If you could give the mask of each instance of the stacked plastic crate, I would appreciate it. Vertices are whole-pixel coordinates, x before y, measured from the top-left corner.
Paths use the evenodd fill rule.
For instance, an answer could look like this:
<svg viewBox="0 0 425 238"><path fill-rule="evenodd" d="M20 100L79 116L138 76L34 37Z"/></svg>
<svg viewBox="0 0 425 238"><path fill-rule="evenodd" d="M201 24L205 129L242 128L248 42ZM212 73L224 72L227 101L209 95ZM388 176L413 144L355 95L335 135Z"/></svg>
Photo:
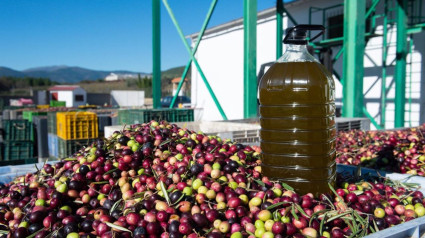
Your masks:
<svg viewBox="0 0 425 238"><path fill-rule="evenodd" d="M169 122L183 122L194 121L194 109L189 108L179 109L173 109L164 108L160 109L120 109L118 112L118 124L122 125L126 124L126 125L143 123L148 122L152 120L160 121L161 120L165 120Z"/></svg>
<svg viewBox="0 0 425 238"><path fill-rule="evenodd" d="M51 111L47 112L47 120L48 126L47 124L48 130L48 150L49 156L50 158L55 159L59 157L58 150L58 146L57 127L57 123L56 114L59 112L66 112L74 110L71 108L63 108L65 107L59 108L60 107L56 108L55 108Z"/></svg>
<svg viewBox="0 0 425 238"><path fill-rule="evenodd" d="M34 137L33 124L27 120L18 119L16 120L3 120L4 139L3 150L4 153L0 162L0 166L7 165L28 164L37 162L37 158L34 157Z"/></svg>
<svg viewBox="0 0 425 238"><path fill-rule="evenodd" d="M90 112L78 111L80 112L60 112L56 113L56 123L58 156L56 156L60 158L64 158L74 153L84 146L89 144L93 142L98 136L98 119L96 113Z"/></svg>
<svg viewBox="0 0 425 238"><path fill-rule="evenodd" d="M34 109L32 110L26 110L22 112L22 118L29 121L29 122L33 122L33 117L38 116L46 116L47 114L47 113L46 109Z"/></svg>
<svg viewBox="0 0 425 238"><path fill-rule="evenodd" d="M48 112L47 114L48 128L48 145L49 157L52 158L58 158L58 145L57 128L56 123L57 125L56 114L58 112L53 112L55 111L51 112Z"/></svg>

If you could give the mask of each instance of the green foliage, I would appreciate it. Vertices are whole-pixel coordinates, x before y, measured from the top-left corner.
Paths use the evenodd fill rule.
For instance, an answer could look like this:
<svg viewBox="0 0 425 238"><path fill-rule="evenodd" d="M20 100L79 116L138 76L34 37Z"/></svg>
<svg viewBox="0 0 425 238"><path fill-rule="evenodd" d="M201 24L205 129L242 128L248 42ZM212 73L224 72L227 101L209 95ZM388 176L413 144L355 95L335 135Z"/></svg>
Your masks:
<svg viewBox="0 0 425 238"><path fill-rule="evenodd" d="M146 76L142 78L141 77L139 73L138 75L138 79L137 77L136 83L137 87L141 89L150 88L152 87L152 79L147 77L148 76Z"/></svg>
<svg viewBox="0 0 425 238"><path fill-rule="evenodd" d="M181 77L185 68L185 66L179 66L181 67L177 67L162 71L161 73L161 77L164 78L170 79L170 80L176 77ZM189 68L188 75L187 73L186 78L190 79L191 77L190 69Z"/></svg>
<svg viewBox="0 0 425 238"><path fill-rule="evenodd" d="M142 78L140 75L139 73L137 79L130 79L126 80L127 87L132 88L136 88L141 89L145 91L145 97L152 97L152 78L146 76Z"/></svg>
<svg viewBox="0 0 425 238"><path fill-rule="evenodd" d="M36 87L49 86L53 85L57 83L47 78L24 77L23 77L1 76L0 79L0 92L7 92L13 89L26 89L30 87Z"/></svg>

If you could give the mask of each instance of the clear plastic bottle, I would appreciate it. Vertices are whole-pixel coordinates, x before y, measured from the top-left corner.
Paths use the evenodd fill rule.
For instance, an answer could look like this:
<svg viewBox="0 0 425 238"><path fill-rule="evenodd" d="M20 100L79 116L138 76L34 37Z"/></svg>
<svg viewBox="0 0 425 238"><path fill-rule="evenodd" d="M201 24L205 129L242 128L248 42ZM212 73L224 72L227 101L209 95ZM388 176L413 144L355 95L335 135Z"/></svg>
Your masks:
<svg viewBox="0 0 425 238"><path fill-rule="evenodd" d="M330 191L328 184L335 184L336 169L335 158L336 154L335 147L336 130L335 125L335 86L332 76L307 50L306 30L322 30L316 38L323 33L325 27L318 25L299 25L288 29L284 42L287 46L286 51L266 73L261 79L259 87L260 113L261 133L260 131L262 154L262 169L265 175L272 179L282 181L293 187L298 192L302 194L310 192L317 196L321 193Z"/></svg>

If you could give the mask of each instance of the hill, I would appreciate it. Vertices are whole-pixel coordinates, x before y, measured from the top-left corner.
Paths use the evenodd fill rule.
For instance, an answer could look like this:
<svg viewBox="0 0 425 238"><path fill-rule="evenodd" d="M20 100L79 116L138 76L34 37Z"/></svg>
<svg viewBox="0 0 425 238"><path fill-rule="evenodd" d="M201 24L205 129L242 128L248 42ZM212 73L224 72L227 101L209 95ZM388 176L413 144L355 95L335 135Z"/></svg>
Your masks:
<svg viewBox="0 0 425 238"><path fill-rule="evenodd" d="M163 77L161 78L166 78L170 79L177 77L181 77L183 72L185 68L185 66L179 66L181 67L177 67L171 68L167 70L162 71L161 76ZM187 74L186 78L190 79L191 77L190 72L190 68L189 71Z"/></svg>
<svg viewBox="0 0 425 238"><path fill-rule="evenodd" d="M80 67L60 66L48 66L46 67L40 67L19 71L10 68L4 67L0 67L0 76L24 77L43 78L49 78L50 80L65 84L72 84L77 83L84 80L96 80L104 78L111 73L124 74L137 74L139 73L143 76L149 74L139 72L135 72L122 70L104 71L98 70L93 70Z"/></svg>
<svg viewBox="0 0 425 238"><path fill-rule="evenodd" d="M0 76L4 76L19 77L24 77L27 76L23 73L19 71L11 69L12 68L2 67L0 65Z"/></svg>

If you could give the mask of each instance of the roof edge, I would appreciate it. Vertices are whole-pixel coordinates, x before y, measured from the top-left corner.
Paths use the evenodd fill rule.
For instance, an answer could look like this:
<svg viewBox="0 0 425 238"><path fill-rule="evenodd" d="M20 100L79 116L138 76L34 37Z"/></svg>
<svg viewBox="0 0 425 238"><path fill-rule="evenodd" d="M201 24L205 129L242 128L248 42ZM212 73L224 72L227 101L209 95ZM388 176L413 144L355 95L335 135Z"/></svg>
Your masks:
<svg viewBox="0 0 425 238"><path fill-rule="evenodd" d="M223 31L224 30L229 29L243 25L243 17L215 26L205 30L204 36L205 36L219 32ZM272 7L261 11L257 13L257 21L260 20L268 18L272 16L275 16L276 10L275 12L276 7ZM287 3L285 3L285 8L296 6L301 4L305 2L312 1L310 0L294 0L294 1ZM199 32L185 36L185 37L193 40L197 38L199 34Z"/></svg>

